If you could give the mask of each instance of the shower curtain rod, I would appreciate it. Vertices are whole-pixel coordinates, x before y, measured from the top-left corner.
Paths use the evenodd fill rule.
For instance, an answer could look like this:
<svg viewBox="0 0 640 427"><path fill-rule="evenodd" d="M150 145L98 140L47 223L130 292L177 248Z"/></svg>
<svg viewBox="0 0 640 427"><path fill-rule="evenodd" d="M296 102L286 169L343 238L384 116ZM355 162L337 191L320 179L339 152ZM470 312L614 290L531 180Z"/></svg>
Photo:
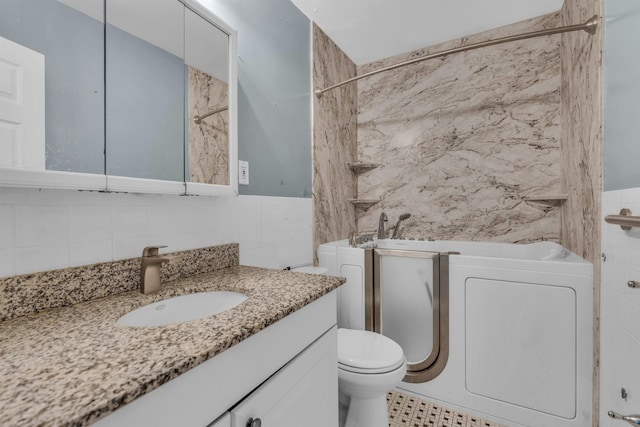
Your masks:
<svg viewBox="0 0 640 427"><path fill-rule="evenodd" d="M455 48L427 55L398 63L351 78L323 89L316 89L315 93L319 98L326 92L349 83L380 73L427 60L441 57L456 53L520 40L556 34L583 30L590 34L594 34L598 25L598 15L594 16L582 24L559 27L514 35L486 41Z"/></svg>
<svg viewBox="0 0 640 427"><path fill-rule="evenodd" d="M200 116L201 115L196 115L192 118L196 124L200 124L203 119L212 115L223 111L228 109L228 105L223 107L219 108L208 112Z"/></svg>

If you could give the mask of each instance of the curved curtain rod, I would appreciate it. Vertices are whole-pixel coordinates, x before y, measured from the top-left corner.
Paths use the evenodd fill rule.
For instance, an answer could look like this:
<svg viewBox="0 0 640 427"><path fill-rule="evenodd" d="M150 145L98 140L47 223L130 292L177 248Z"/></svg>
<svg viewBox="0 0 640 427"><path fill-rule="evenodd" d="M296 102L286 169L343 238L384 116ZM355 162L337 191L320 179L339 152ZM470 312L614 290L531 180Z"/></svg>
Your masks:
<svg viewBox="0 0 640 427"><path fill-rule="evenodd" d="M594 34L598 25L598 15L594 16L582 24L566 26L514 35L486 41L455 48L427 55L398 63L351 78L323 89L316 89L315 93L319 98L323 94L328 91L355 81L383 72L391 70L427 60L441 57L460 52L526 39L531 38L563 33L583 30L590 34Z"/></svg>
<svg viewBox="0 0 640 427"><path fill-rule="evenodd" d="M225 106L214 110L212 110L202 115L196 115L192 118L196 124L200 124L203 119L212 115L223 111L228 109L228 106Z"/></svg>

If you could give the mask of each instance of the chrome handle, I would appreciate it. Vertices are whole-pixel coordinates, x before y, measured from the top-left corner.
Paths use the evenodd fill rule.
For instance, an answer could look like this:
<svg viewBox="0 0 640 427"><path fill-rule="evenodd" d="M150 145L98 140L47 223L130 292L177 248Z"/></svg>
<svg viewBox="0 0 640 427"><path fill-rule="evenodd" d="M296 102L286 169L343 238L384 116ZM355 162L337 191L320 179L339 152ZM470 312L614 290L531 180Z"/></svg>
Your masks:
<svg viewBox="0 0 640 427"><path fill-rule="evenodd" d="M640 415L622 415L617 413L613 411L608 411L608 416L615 419L619 419L625 421L629 424L634 425L640 425Z"/></svg>
<svg viewBox="0 0 640 427"><path fill-rule="evenodd" d="M247 422L246 427L261 427L261 422L260 418L255 418L257 419L250 418Z"/></svg>
<svg viewBox="0 0 640 427"><path fill-rule="evenodd" d="M640 288L640 282L631 280L627 282L628 287L633 288Z"/></svg>

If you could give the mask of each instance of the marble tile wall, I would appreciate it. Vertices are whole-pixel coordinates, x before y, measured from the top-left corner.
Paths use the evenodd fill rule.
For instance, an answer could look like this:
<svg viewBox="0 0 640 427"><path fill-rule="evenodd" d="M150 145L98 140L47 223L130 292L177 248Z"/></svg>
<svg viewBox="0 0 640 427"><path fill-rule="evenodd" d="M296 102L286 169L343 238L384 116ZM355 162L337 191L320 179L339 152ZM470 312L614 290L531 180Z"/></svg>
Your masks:
<svg viewBox="0 0 640 427"><path fill-rule="evenodd" d="M359 210L358 225L360 234L376 230L380 211L388 213L390 229L400 214L407 212L412 214L403 227L403 237L514 242L536 241L541 239L558 241L559 211L557 204L525 201L525 196L560 193L560 41L558 36L533 39L465 52L376 75L358 82L358 161L381 163L380 167L360 175L358 182L358 198L381 200L367 211ZM359 74L387 65L438 51L502 36L561 25L559 13L554 13L358 67Z"/></svg>
<svg viewBox="0 0 640 427"><path fill-rule="evenodd" d="M188 94L189 116L188 124L189 146L189 182L225 185L229 185L229 161L228 114L227 110L217 113L205 118L198 124L192 119L196 115L202 115L208 112L228 105L228 84L192 67L188 67L189 71L188 82Z"/></svg>
<svg viewBox="0 0 640 427"><path fill-rule="evenodd" d="M313 190L312 198L313 210L313 247L326 242L347 238L349 233L356 230L356 215L354 207L348 200L354 198L357 193L357 182L356 177L346 164L356 160L356 103L357 93L355 84L351 84L326 93L322 97L313 96ZM322 88L349 78L356 75L356 66L333 42L321 29L313 24L313 88Z"/></svg>
<svg viewBox="0 0 640 427"><path fill-rule="evenodd" d="M602 27L592 36L584 32L565 33L561 37L561 67L562 161L562 188L569 196L561 208L560 243L594 264L594 414L594 427L598 422L599 358L601 239L602 149L602 104L601 100L602 48ZM594 15L602 16L602 0L566 0L561 11L564 25L582 23Z"/></svg>

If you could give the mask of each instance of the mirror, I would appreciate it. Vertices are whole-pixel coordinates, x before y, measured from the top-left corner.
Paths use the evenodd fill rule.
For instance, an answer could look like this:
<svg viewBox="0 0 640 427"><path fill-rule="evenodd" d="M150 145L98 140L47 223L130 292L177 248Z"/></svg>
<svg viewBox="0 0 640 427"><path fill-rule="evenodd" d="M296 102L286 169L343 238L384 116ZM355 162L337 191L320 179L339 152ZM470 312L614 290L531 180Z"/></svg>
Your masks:
<svg viewBox="0 0 640 427"><path fill-rule="evenodd" d="M19 185L49 188L85 188L120 191L186 194L237 194L237 172L235 32L193 0L38 0L3 0L0 18L0 41L3 54L9 44L18 44L18 49L35 50L32 82L42 81L40 92L36 83L28 84L34 104L0 119L0 185ZM0 59L0 106L3 112L9 111L1 94L19 78L3 64L16 62L12 51L10 61ZM88 184L85 174L94 174L97 179ZM60 177L49 171L64 172Z"/></svg>
<svg viewBox="0 0 640 427"><path fill-rule="evenodd" d="M127 177L228 186L231 182L230 172L229 103L229 35L199 13L176 0L107 0L106 15L106 145L107 149L106 170L108 176Z"/></svg>
<svg viewBox="0 0 640 427"><path fill-rule="evenodd" d="M106 175L184 182L184 110L185 88L184 61L184 5L176 0L106 0L106 153Z"/></svg>
<svg viewBox="0 0 640 427"><path fill-rule="evenodd" d="M0 167L34 172L57 171L104 175L104 81L103 0L3 0L0 16L0 128ZM104 188L104 179L98 179L95 184Z"/></svg>
<svg viewBox="0 0 640 427"><path fill-rule="evenodd" d="M186 194L218 194L222 191L238 194L237 117L237 35L235 30L210 14L201 4L194 1L184 0L186 6L185 13L185 66L187 78L187 113L185 163Z"/></svg>
<svg viewBox="0 0 640 427"><path fill-rule="evenodd" d="M185 59L187 78L188 141L187 160L185 166L187 181L208 184L229 185L229 95L229 36L187 8L185 12Z"/></svg>

